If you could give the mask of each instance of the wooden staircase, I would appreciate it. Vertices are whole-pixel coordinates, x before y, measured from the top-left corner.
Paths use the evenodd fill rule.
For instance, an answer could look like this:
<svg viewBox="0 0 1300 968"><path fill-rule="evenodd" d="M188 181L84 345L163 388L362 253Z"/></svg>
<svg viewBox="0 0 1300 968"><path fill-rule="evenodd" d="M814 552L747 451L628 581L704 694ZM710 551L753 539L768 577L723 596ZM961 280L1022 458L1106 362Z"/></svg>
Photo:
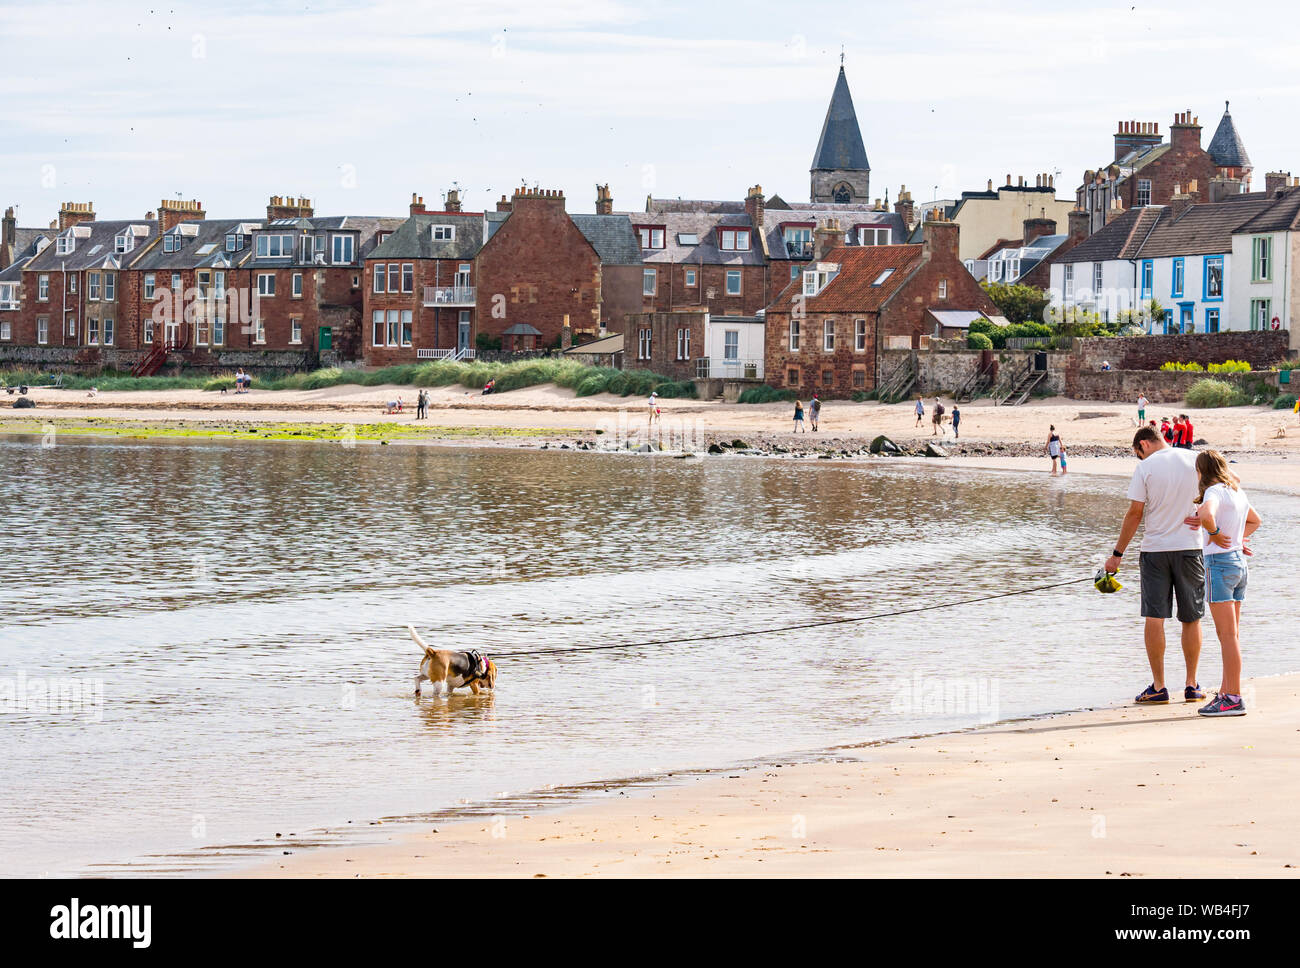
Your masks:
<svg viewBox="0 0 1300 968"><path fill-rule="evenodd" d="M1023 404L1034 390L1047 376L1047 371L1034 369L1032 356L1022 368L1018 369L1013 375L994 392L995 403L999 406L1009 405L1016 406Z"/></svg>
<svg viewBox="0 0 1300 968"><path fill-rule="evenodd" d="M132 369L130 374L134 377L146 377L155 375L165 364L170 350L161 343L154 343L148 352Z"/></svg>
<svg viewBox="0 0 1300 968"><path fill-rule="evenodd" d="M911 390L917 381L917 370L916 355L914 351L881 383L877 395L879 401L885 403L896 403L908 396Z"/></svg>

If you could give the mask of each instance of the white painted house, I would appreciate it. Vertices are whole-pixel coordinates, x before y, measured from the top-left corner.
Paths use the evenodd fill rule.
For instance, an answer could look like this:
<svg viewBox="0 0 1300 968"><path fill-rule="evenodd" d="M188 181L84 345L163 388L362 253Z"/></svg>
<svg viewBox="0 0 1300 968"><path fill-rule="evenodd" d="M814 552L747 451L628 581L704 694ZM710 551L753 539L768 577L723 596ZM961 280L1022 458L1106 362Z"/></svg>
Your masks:
<svg viewBox="0 0 1300 968"><path fill-rule="evenodd" d="M1230 308L1231 318L1245 321L1241 328L1253 330L1282 329L1291 331L1291 348L1300 350L1300 337L1292 323L1300 294L1300 282L1297 278L1300 261L1300 189L1290 188L1275 192L1272 204L1253 218L1238 226L1232 237L1232 263L1234 267Z"/></svg>
<svg viewBox="0 0 1300 968"><path fill-rule="evenodd" d="M1238 230L1261 217L1282 200L1264 193L1240 194L1214 204L1191 204L1184 195L1168 206L1149 206L1125 212L1051 264L1050 296L1053 307L1076 307L1096 312L1108 320L1127 310L1158 304L1161 310L1148 324L1148 333L1201 333L1251 329L1251 240L1238 241ZM1270 286L1284 272L1265 258Z"/></svg>
<svg viewBox="0 0 1300 968"><path fill-rule="evenodd" d="M764 316L748 317L708 314L705 325L705 343L708 372L699 375L717 378L764 378L765 328Z"/></svg>

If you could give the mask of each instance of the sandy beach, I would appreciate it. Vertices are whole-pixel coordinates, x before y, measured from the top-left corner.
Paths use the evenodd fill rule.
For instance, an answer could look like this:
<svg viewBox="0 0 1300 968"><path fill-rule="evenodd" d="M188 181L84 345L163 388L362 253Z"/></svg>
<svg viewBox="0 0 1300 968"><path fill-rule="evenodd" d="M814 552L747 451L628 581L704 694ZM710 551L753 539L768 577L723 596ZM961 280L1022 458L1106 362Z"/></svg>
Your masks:
<svg viewBox="0 0 1300 968"><path fill-rule="evenodd" d="M1292 803L1300 791L1293 766L1300 724L1300 674L1249 682L1247 718L1215 721L1197 718L1195 703L1136 709L1118 695L1114 706L924 738L835 750L827 759L720 772L650 792L628 788L582 806L521 817L441 823L435 829L397 826L386 843L289 852L236 875L319 877L477 876L481 877L718 876L1288 877L1300 870ZM193 391L87 394L74 391L35 390L38 410L0 410L0 432L92 432L128 428L256 428L269 425L380 424L404 431L397 443L472 442L526 447L592 444L626 412L628 423L644 422L644 400L605 396L576 399L570 391L543 386L484 399L458 388L434 389L430 420L416 424L413 412L384 416L383 403L399 395L413 404L411 388L340 387L317 391L223 395ZM1047 472L1047 459L1036 455L1051 423L1075 451L1070 472L1128 477L1135 412L1129 406L1055 398L1016 408L994 408L986 400L964 405L961 444L950 461L881 457L968 468L972 473ZM755 449L791 451L785 456L860 455L865 443L881 432L903 443L925 443L931 426L916 427L911 404L829 402L820 434L789 434L788 404L749 406L687 400L664 400L664 420L697 421L710 440L743 438ZM1248 486L1300 495L1300 430L1290 412L1246 407L1190 412L1199 437L1229 453ZM1206 653L1218 651L1212 629L1206 629ZM1158 418L1181 408L1160 405L1149 412Z"/></svg>
<svg viewBox="0 0 1300 968"><path fill-rule="evenodd" d="M386 844L289 853L239 875L305 877L459 877L856 876L879 877L1293 877L1300 873L1300 840L1295 833L1293 803L1300 789L1293 765L1300 720L1300 674L1248 682L1249 716L1226 720L1202 720L1191 703L1141 709L1126 705L990 726L982 729L835 751L836 761L725 771L650 794L628 791L589 806L522 817L480 819L396 832Z"/></svg>

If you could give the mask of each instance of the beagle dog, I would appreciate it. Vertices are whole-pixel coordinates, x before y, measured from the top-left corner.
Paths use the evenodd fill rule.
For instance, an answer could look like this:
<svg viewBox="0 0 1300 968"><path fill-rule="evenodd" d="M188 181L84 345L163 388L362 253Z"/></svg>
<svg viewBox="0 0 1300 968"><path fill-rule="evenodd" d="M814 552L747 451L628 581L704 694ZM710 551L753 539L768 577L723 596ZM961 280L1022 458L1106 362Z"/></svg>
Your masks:
<svg viewBox="0 0 1300 968"><path fill-rule="evenodd" d="M483 688L494 689L497 676L497 667L492 660L475 651L466 652L435 649L424 642L413 626L408 625L407 629L413 640L424 652L415 681L415 696L420 697L422 681L427 680L434 684L434 689L444 695L461 686L468 686L476 696Z"/></svg>

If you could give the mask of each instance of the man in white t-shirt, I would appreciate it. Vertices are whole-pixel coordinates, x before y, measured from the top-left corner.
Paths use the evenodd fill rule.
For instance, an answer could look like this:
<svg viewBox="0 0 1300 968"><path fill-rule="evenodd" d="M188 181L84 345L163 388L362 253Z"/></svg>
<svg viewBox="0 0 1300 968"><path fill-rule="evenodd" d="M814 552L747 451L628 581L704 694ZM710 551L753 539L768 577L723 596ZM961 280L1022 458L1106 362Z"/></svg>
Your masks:
<svg viewBox="0 0 1300 968"><path fill-rule="evenodd" d="M1194 502L1199 491L1194 452L1169 447L1154 427L1147 425L1137 430L1132 447L1140 462L1135 471L1128 492L1131 507L1124 517L1119 538L1104 569L1111 574L1118 570L1123 553L1145 520L1140 556L1141 612L1145 619L1145 645L1153 676L1152 684L1135 699L1138 704L1168 704L1170 695L1164 682L1165 620L1173 616L1176 599L1178 620L1182 625L1181 639L1186 665L1185 702L1197 701L1206 698L1195 677L1202 643L1200 623L1205 607L1205 573L1200 534L1187 526L1196 513Z"/></svg>

